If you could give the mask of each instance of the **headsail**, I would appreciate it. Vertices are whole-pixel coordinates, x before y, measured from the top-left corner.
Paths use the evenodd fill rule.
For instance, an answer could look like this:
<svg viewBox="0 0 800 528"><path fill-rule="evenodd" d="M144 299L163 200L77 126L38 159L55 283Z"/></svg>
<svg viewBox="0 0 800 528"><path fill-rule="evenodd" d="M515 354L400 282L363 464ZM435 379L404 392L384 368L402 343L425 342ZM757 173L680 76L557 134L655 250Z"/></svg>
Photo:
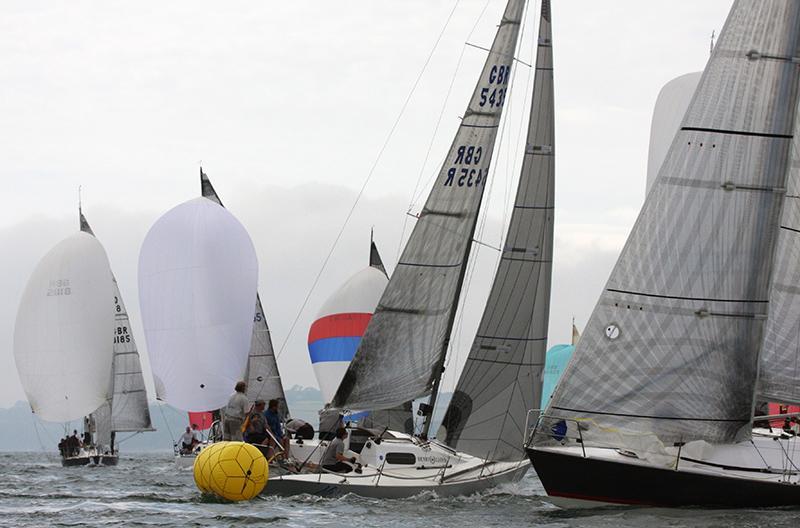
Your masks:
<svg viewBox="0 0 800 528"><path fill-rule="evenodd" d="M374 315L333 401L335 407L356 410L391 408L431 392L438 381L447 347L480 205L484 190L497 131L509 87L509 81L525 0L509 0L478 82L448 154Z"/></svg>
<svg viewBox="0 0 800 528"><path fill-rule="evenodd" d="M554 115L551 13L549 0L542 1L533 92L525 154L515 202L500 262L478 331L437 437L455 449L483 458L494 460L522 460L527 457L521 445L527 410L537 406L541 398L542 385L541 381L545 358L549 312L553 243L554 169Z"/></svg>
<svg viewBox="0 0 800 528"><path fill-rule="evenodd" d="M787 182L782 214L778 235L777 249L773 266L768 319L766 325L759 368L758 400L765 401L799 404L800 400L800 142L798 122L795 126L792 150L792 159Z"/></svg>
<svg viewBox="0 0 800 528"><path fill-rule="evenodd" d="M37 265L25 288L18 311L14 333L14 356L19 376L32 410L43 420L61 422L76 420L91 412L110 399L112 348L109 332L113 325L113 317L110 308L112 293L112 278L109 263L102 245L92 236L81 231L62 241L47 253Z"/></svg>
<svg viewBox="0 0 800 528"><path fill-rule="evenodd" d="M258 399L279 399L279 413L284 417L289 416L289 411L271 339L271 334L261 302L257 293L252 336L245 378L247 385L247 398L252 401ZM200 169L202 196L224 206L206 174Z"/></svg>
<svg viewBox="0 0 800 528"><path fill-rule="evenodd" d="M769 273L785 184L797 100L800 3L793 1L736 0L685 117L624 248L549 406L550 414L584 420L581 433L599 439L620 430L666 443L699 440L720 444L748 437L759 351L768 302Z"/></svg>
<svg viewBox="0 0 800 528"><path fill-rule="evenodd" d="M110 423L103 423L96 411L94 414L98 429L104 428L110 431L136 431L153 430L148 405L147 397L138 350L133 336L129 317L122 298L117 281L112 272L114 305L112 309L114 314L113 337L112 392ZM80 230L94 236L93 232L82 211L79 211Z"/></svg>

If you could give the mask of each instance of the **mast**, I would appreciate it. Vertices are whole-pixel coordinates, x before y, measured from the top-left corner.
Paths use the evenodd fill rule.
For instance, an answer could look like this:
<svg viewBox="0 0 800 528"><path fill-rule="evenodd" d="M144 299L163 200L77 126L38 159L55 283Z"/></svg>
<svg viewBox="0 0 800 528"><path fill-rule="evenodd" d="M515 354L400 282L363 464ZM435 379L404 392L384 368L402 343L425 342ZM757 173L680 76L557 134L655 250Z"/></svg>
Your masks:
<svg viewBox="0 0 800 528"><path fill-rule="evenodd" d="M526 457L519 440L527 411L541 402L542 374L545 361L550 299L554 231L555 145L553 62L550 1L544 0L541 7L534 79L524 157L503 248L489 296L470 351L437 436L454 449L491 460L520 461Z"/></svg>
<svg viewBox="0 0 800 528"><path fill-rule="evenodd" d="M461 288L490 164L501 116L509 87L509 82L525 1L509 0L492 46L450 149L383 295L333 400L333 407L354 411L392 408L422 395L429 394L437 387Z"/></svg>

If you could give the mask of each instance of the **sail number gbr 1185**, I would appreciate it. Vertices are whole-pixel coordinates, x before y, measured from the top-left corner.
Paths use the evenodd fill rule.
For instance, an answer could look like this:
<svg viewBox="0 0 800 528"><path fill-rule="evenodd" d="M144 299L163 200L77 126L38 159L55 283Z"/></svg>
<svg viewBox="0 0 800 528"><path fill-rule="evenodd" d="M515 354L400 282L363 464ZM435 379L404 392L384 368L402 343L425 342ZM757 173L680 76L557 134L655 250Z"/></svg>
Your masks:
<svg viewBox="0 0 800 528"><path fill-rule="evenodd" d="M471 187L481 184L485 184L488 168L482 168L478 166L482 158L482 147L469 146L463 145L456 148L453 164L454 166L448 169L444 186L448 186Z"/></svg>

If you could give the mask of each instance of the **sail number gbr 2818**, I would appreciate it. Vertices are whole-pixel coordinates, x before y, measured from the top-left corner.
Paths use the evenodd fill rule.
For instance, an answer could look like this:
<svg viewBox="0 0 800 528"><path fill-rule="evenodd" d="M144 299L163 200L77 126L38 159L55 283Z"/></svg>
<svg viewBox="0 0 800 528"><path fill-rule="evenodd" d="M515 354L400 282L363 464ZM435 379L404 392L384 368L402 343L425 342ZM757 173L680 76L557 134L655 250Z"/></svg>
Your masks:
<svg viewBox="0 0 800 528"><path fill-rule="evenodd" d="M477 167L481 160L483 152L482 147L468 146L462 145L457 148L453 165L461 165L461 167L452 167L448 169L447 176L443 186L451 186L456 185L460 187L466 186L473 187L485 182L488 168Z"/></svg>

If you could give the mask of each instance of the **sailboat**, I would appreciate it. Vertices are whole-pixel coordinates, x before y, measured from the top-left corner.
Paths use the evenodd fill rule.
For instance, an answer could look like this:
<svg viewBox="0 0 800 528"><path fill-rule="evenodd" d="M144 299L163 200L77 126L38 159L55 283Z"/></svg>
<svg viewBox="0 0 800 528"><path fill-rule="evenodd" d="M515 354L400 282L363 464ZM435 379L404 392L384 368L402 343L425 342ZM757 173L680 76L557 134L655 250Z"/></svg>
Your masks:
<svg viewBox="0 0 800 528"><path fill-rule="evenodd" d="M26 288L19 310L15 330L15 358L20 376L33 412L45 420L65 422L84 417L84 442L80 449L62 449L62 466L75 466L91 464L110 466L118 463L118 451L115 445L116 432L153 431L139 356L125 306L104 251L79 207L79 233L61 242L40 261ZM54 330L57 340L41 332L42 324Z"/></svg>
<svg viewBox="0 0 800 528"><path fill-rule="evenodd" d="M271 478L265 492L279 494L312 493L323 495L351 493L382 498L409 497L426 490L443 496L468 494L522 478L529 466L522 448L525 414L540 393L548 314L553 227L553 117L551 17L549 0L542 3L535 83L525 155L514 210L491 293L473 346L437 440L429 437L430 421L443 369L502 108L490 102L499 82L505 96L525 2L512 0L508 4L479 81L446 160L356 352L333 399L333 406L342 410L387 409L428 394L432 400L419 411L426 419L419 437L385 429L365 438L350 431L345 455L357 458L357 471L343 474L323 471Z"/></svg>
<svg viewBox="0 0 800 528"><path fill-rule="evenodd" d="M525 448L548 494L557 500L677 506L698 505L741 507L800 504L798 438L785 432L752 428L756 401L800 403L797 381L798 345L800 218L800 139L797 134L800 37L800 4L789 0L736 0L654 184L568 366L546 409L538 416ZM789 413L758 420L792 418Z"/></svg>

